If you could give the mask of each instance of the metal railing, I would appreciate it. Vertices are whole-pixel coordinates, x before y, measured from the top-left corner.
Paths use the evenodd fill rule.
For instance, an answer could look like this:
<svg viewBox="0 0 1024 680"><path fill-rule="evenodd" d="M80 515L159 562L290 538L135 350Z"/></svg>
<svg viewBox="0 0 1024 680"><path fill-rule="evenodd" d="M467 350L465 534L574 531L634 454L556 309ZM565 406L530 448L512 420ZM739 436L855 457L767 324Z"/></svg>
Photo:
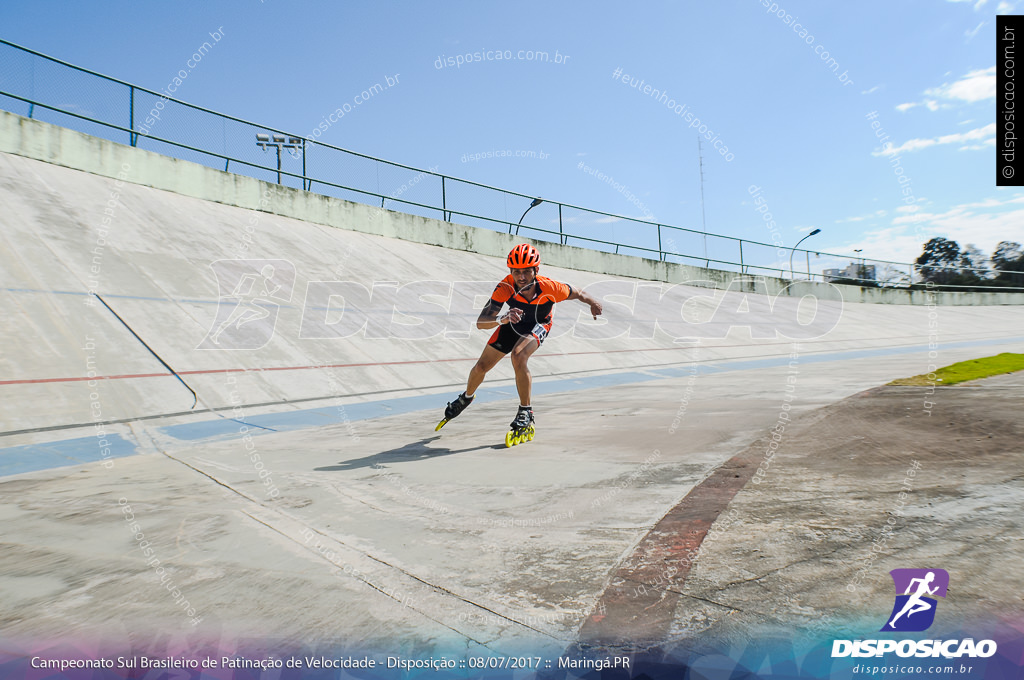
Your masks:
<svg viewBox="0 0 1024 680"><path fill-rule="evenodd" d="M196 106L170 96L76 66L0 39L0 107L12 111L23 106L27 116L144 149L252 177L326 195L387 208L389 201L403 212L512 233L528 232L532 238L604 251L755 274L826 279L826 275L812 273L811 257L844 261L882 268L888 286L905 287L917 282L920 265L805 249L795 249L613 214L546 199L530 212L532 225L513 222L516 214L536 197L388 161ZM280 168L278 159L257 148L256 134L277 134L297 143L288 153L300 172ZM881 278L841 277L875 285ZM803 272L786 266L795 257ZM607 229L615 241L596 236ZM624 226L630 240L617 240ZM964 270L928 265L932 269ZM985 275L996 271L977 269Z"/></svg>

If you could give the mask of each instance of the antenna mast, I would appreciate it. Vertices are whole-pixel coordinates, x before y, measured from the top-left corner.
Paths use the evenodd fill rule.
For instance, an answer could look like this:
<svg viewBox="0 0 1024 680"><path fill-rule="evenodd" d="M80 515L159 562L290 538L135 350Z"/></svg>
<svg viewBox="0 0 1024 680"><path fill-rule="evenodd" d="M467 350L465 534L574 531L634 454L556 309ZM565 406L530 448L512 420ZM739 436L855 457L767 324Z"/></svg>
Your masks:
<svg viewBox="0 0 1024 680"><path fill-rule="evenodd" d="M708 256L707 249L707 237L705 211L704 207L703 174L702 145L700 135L698 135L699 172L700 176L701 209L702 211L702 227L704 242L704 251L706 260Z"/></svg>

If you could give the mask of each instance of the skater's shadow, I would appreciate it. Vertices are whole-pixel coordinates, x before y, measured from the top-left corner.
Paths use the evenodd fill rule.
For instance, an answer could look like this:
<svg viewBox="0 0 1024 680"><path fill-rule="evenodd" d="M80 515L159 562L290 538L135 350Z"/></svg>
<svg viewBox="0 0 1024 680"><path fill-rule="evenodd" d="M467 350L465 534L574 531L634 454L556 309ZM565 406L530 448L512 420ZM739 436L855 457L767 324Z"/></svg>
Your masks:
<svg viewBox="0 0 1024 680"><path fill-rule="evenodd" d="M426 446L441 437L439 435L417 441L389 451L382 452L361 458L342 462L336 465L314 468L315 471L348 471L368 467L377 467L392 463L412 462L431 459L449 455L489 449L505 449L504 445L479 446L465 449L454 450L447 448Z"/></svg>

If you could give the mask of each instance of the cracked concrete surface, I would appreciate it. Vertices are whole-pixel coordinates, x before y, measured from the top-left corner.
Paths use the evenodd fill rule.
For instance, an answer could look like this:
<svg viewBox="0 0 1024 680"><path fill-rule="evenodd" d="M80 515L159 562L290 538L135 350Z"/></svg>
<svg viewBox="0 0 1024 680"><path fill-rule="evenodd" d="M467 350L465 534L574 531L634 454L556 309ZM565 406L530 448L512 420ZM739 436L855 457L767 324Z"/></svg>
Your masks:
<svg viewBox="0 0 1024 680"><path fill-rule="evenodd" d="M775 425L787 372L768 366L793 346L783 338L759 339L779 321L762 301L722 292L721 336L695 346L666 336L593 338L563 332L584 308L559 307L555 332L532 360L539 434L530 444L506 451L500 443L516 405L509 364L499 365L484 386L497 401L480 401L438 434L433 428L487 338L483 333L423 338L303 338L301 293L312 280L482 282L484 298L504 271L501 259L261 214L247 256L295 262L296 288L265 348L254 352L196 352L220 306L212 262L234 257L250 211L131 184L119 191L122 208L103 255L104 291L127 321L214 407L245 403L245 417L301 417L318 405L320 421L252 438L281 495L271 499L238 433L170 435L165 427L200 428L234 412L189 413L193 398L107 311L83 306L94 238L113 180L0 153L0 231L5 253L0 273L5 379L0 407L2 446L12 450L11 475L0 478L0 639L136 639L172 635L211 639L261 639L424 655L454 649L556 655L572 643L635 550L672 507ZM888 410L847 429L827 426L820 409L927 365L928 310L922 306L848 304L828 334L802 343L798 397L791 412L813 446L783 452L762 485L744 487L722 519L703 518L714 537L681 588L672 585L660 611L669 636L726 634L765 619L814 624L832 612L875 612L885 586L864 582L863 601L852 606L833 592L875 535L895 472L928 434L885 433L878 427ZM1004 569L1006 556L1019 556L1018 529L1004 522L1008 509L1019 511L1019 469L976 430L932 431L940 456L922 471L922 486L890 546L897 556ZM942 357L947 362L1024 349L1024 320L1013 307L942 308ZM18 467L36 454L64 466L59 440L92 438L99 418L138 455L31 471ZM634 306L608 300L606 321L669 319L654 298ZM953 581L993 607L1003 580L986 573ZM469 329L480 305L453 286L450 315ZM581 287L616 278L544 265L543 273ZM690 312L713 307L708 290L683 288ZM90 369L104 378L96 400L86 382ZM995 412L974 411L972 417L998 431ZM143 539L133 539L123 507L129 505ZM1017 388L1002 386L999 394L1020 400ZM334 417L346 407L366 418ZM372 315L391 319L387 305Z"/></svg>
<svg viewBox="0 0 1024 680"><path fill-rule="evenodd" d="M762 399L745 399L742 423L727 408L750 384L779 384L783 368L701 376L688 413L675 436L667 433L684 380L668 380L548 400L537 440L511 451L489 445L506 404L482 404L433 438L434 412L359 422L359 443L338 426L260 436L254 440L281 490L280 501L269 501L240 441L206 442L118 460L110 471L97 464L22 475L0 482L6 547L0 557L0 635L54 637L71 634L177 631L395 651L396 640L418 654L457 649L558 654L573 644L615 572L668 510L736 453L736 441L758 442L776 420L778 395L767 389ZM717 524L685 583L665 587L675 598L667 638L678 641L747 634L764 624L820 628L824 617L848 620L891 604L885 570L923 559L950 571L958 595L956 610L967 615L992 605L998 591L1020 593L1020 526L1007 519L1020 494L1020 475L1005 474L1017 449L1001 437L1019 436L1019 425L1002 420L1020 404L1008 399L995 408L947 387L930 423L907 411L920 406L920 395L908 388L883 388L832 403L858 389L856 384L836 385L829 363L804 366L794 424L762 484L746 484ZM918 483L886 552L864 582L856 603L842 593L880 526L912 456L923 462ZM203 619L195 629L141 554L118 503L123 497L171 578ZM882 374L900 374L899 359L854 361L866 388ZM615 427L602 427L602 416L623 402L643 404ZM965 574L981 565L986 578ZM654 449L662 454L644 471ZM168 447L155 433L153 447Z"/></svg>
<svg viewBox="0 0 1024 680"><path fill-rule="evenodd" d="M797 636L823 633L856 637L881 626L892 605L893 587L888 570L907 567L940 567L950 572L950 589L930 634L940 636L965 622L1011 619L1024 613L1024 523L1019 512L1024 493L1020 462L1024 450L1021 408L1024 403L1024 374L1010 374L936 390L930 415L921 408L928 388L880 387L829 406L789 430L763 482L740 491L683 585L666 649L698 650L714 643L747 642L767 630ZM899 495L915 460L919 463L901 508ZM706 599L729 608L701 606ZM764 440L753 448L764 452Z"/></svg>

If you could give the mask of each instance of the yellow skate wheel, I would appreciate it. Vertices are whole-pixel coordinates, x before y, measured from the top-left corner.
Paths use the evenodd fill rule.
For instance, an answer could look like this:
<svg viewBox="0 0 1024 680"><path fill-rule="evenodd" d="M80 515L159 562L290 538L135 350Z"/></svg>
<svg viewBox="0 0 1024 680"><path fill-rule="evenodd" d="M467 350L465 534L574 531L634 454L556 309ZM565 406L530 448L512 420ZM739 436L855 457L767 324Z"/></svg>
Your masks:
<svg viewBox="0 0 1024 680"><path fill-rule="evenodd" d="M515 445L515 440L513 431L509 431L505 437L505 441L506 447L511 447Z"/></svg>
<svg viewBox="0 0 1024 680"><path fill-rule="evenodd" d="M439 431L448 421L447 419L442 419L437 426L436 425L435 431Z"/></svg>
<svg viewBox="0 0 1024 680"><path fill-rule="evenodd" d="M528 441L532 441L534 437L535 433L532 429L531 430L526 436L526 440Z"/></svg>

